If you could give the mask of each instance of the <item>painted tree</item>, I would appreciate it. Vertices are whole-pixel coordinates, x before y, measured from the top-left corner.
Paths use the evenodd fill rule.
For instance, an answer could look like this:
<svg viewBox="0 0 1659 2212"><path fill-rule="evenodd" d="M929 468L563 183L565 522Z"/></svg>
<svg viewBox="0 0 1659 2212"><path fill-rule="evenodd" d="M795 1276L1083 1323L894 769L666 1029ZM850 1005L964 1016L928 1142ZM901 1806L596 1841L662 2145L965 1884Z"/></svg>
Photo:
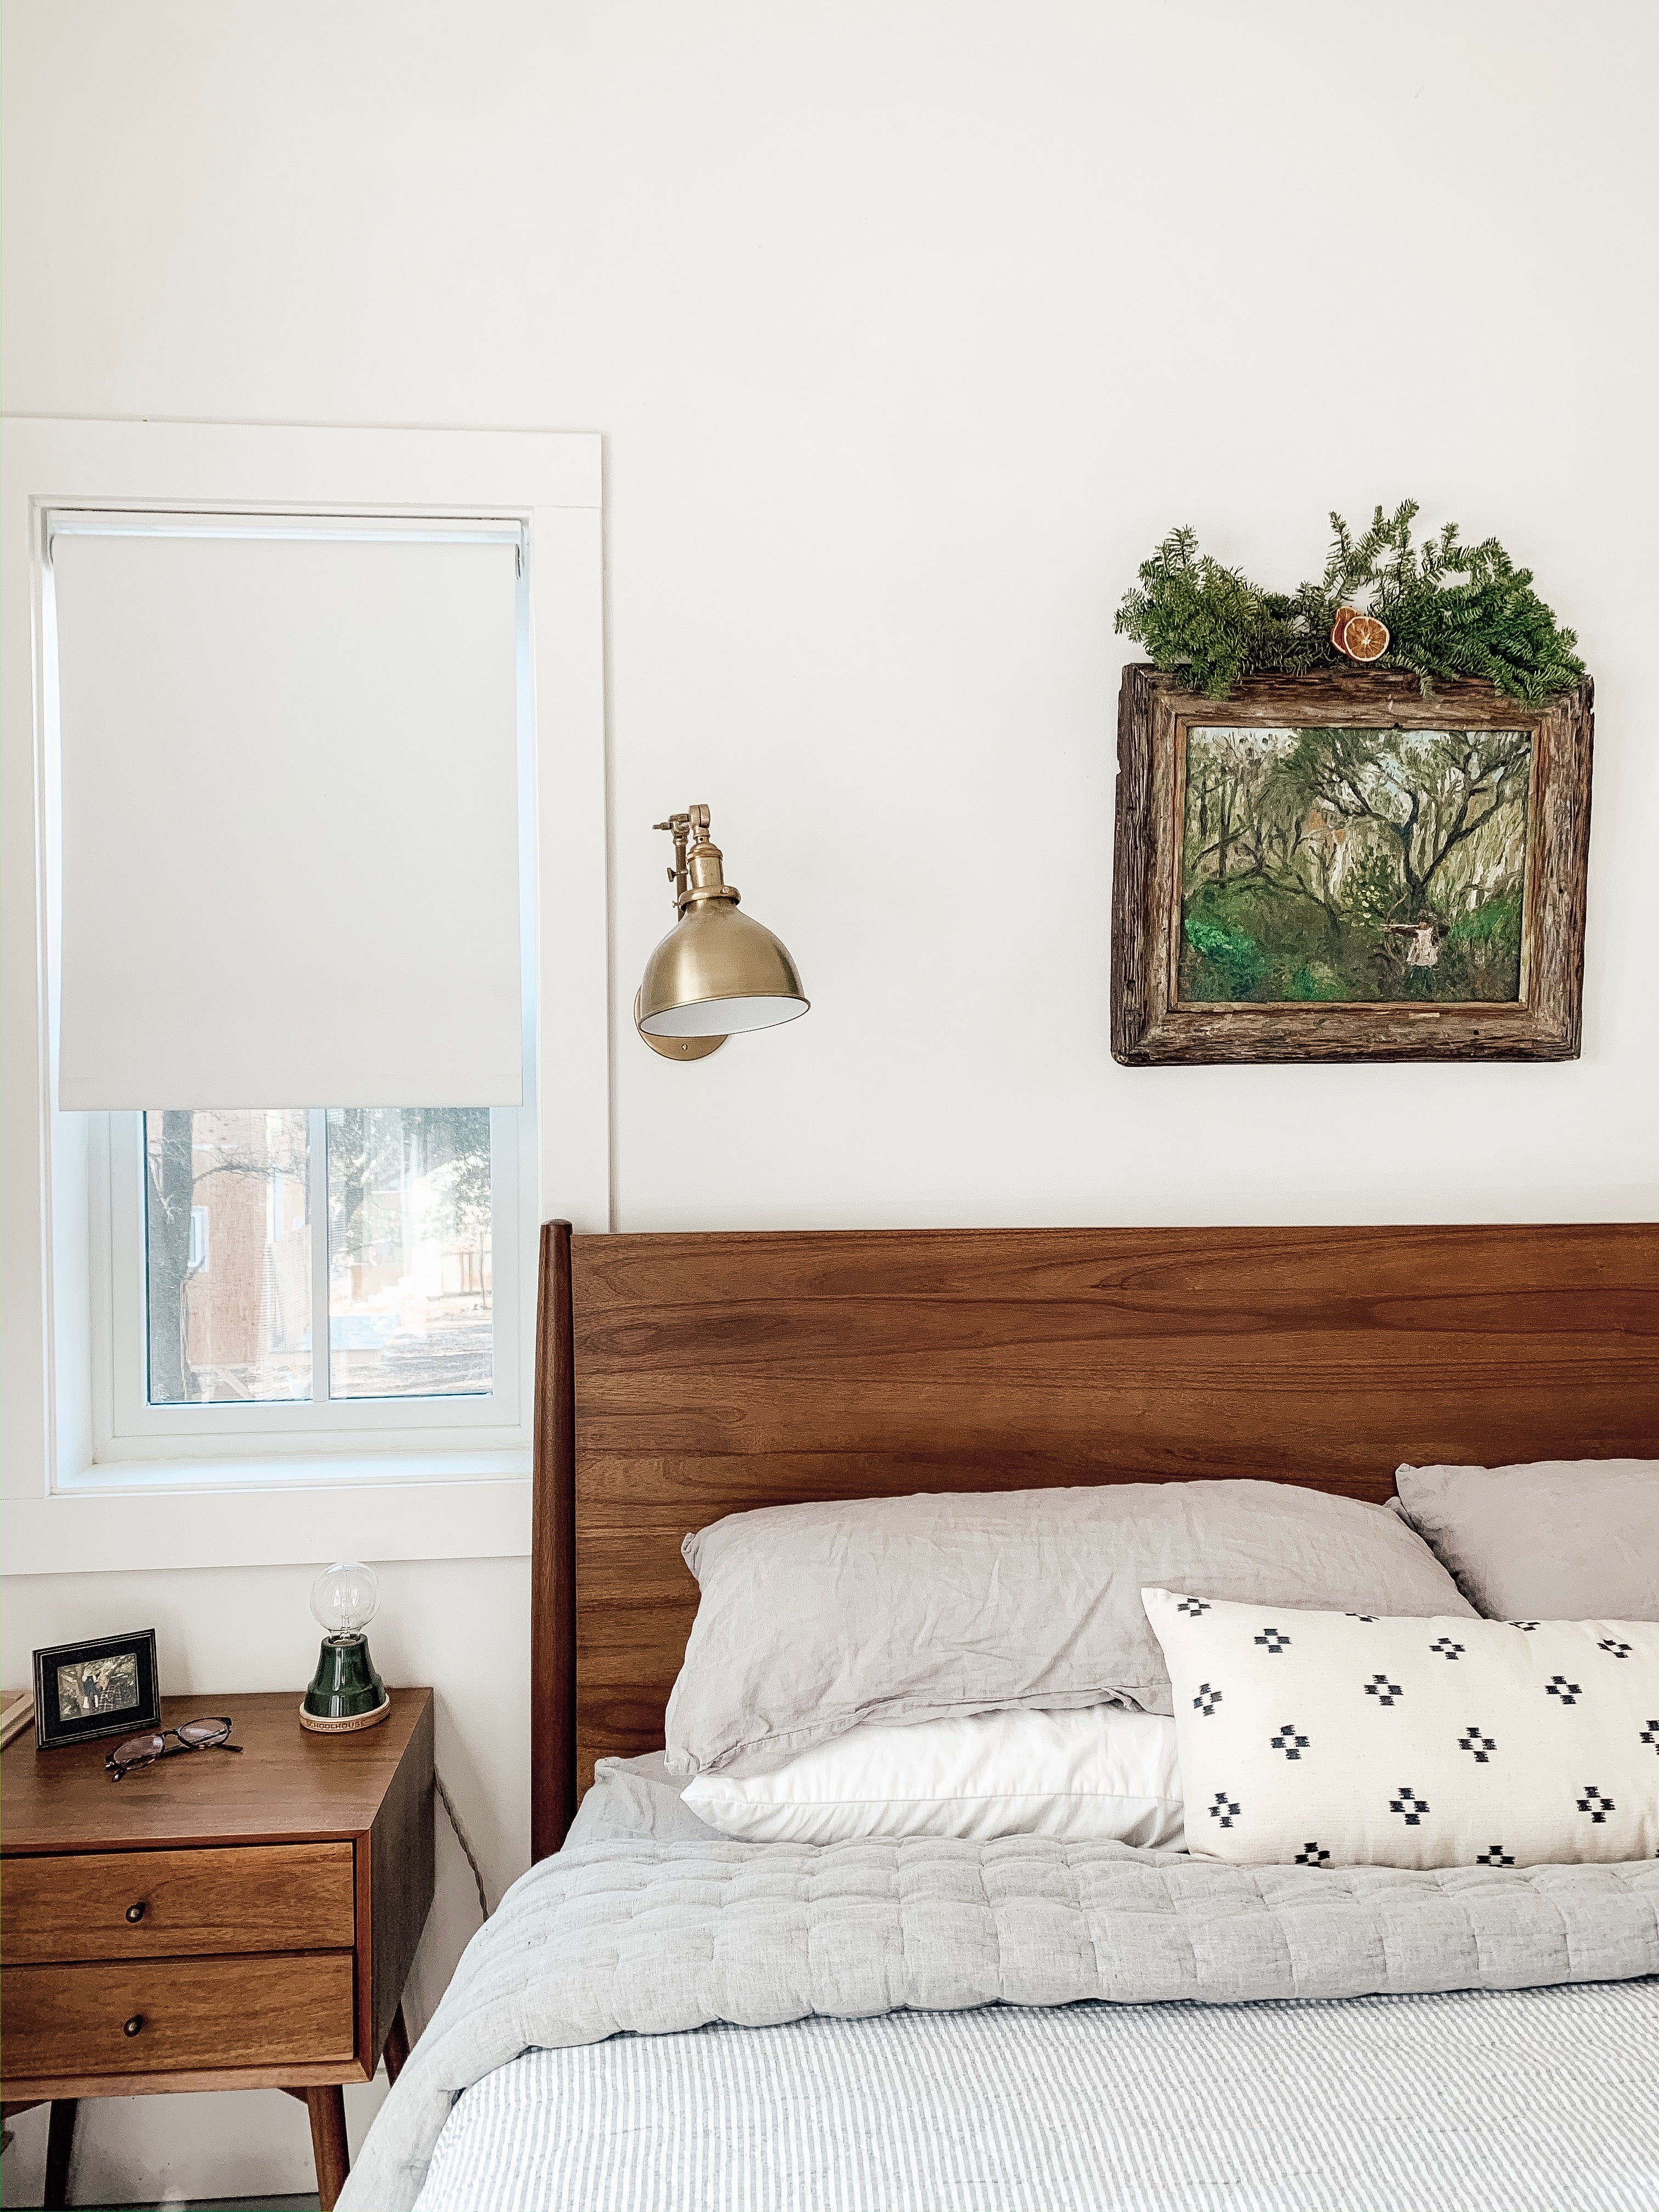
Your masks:
<svg viewBox="0 0 1659 2212"><path fill-rule="evenodd" d="M1255 842L1264 782L1271 765L1257 732L1241 728L1206 732L1210 742L1189 756L1188 815L1196 830L1197 843L1188 860L1193 866L1211 860L1216 880L1224 884L1242 860L1246 867L1259 864Z"/></svg>
<svg viewBox="0 0 1659 2212"><path fill-rule="evenodd" d="M1343 822L1376 825L1378 842L1398 866L1407 919L1426 918L1434 908L1437 886L1449 861L1507 810L1514 810L1519 829L1531 769L1531 739L1524 732L1414 732L1324 727L1298 732L1295 746L1272 773L1298 797L1321 803Z"/></svg>

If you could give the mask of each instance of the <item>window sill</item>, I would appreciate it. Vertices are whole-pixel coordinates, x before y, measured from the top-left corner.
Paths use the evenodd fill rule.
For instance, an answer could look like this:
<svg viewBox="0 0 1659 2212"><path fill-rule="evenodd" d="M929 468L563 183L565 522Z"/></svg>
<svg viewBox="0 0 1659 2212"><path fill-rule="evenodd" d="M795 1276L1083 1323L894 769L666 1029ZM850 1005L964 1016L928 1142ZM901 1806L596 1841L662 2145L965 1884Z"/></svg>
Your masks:
<svg viewBox="0 0 1659 2212"><path fill-rule="evenodd" d="M311 1452L269 1455L234 1454L102 1461L59 1477L56 1493L61 1497L186 1492L192 1494L264 1491L294 1492L454 1482L473 1483L529 1476L532 1455L526 1448L469 1451Z"/></svg>
<svg viewBox="0 0 1659 2212"><path fill-rule="evenodd" d="M352 1556L370 1561L528 1556L531 1523L529 1454L503 1453L339 1455L263 1462L246 1459L99 1463L63 1480L54 1495L7 1501L4 1570L9 1575L310 1564Z"/></svg>

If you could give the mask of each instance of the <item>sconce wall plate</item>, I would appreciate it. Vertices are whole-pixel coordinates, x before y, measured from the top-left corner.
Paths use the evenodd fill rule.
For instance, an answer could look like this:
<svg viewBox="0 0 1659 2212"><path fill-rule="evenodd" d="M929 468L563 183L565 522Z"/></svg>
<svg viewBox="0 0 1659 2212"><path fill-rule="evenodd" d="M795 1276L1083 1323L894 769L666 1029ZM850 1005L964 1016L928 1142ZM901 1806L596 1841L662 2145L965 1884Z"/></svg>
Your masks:
<svg viewBox="0 0 1659 2212"><path fill-rule="evenodd" d="M808 1012L809 1004L789 951L771 932L738 909L739 893L723 878L723 854L709 836L709 809L700 804L654 826L668 830L674 839L675 865L670 871L678 920L648 959L635 1007L635 1027L646 1043L666 1059L690 1060L708 1057L732 1033L786 1023Z"/></svg>

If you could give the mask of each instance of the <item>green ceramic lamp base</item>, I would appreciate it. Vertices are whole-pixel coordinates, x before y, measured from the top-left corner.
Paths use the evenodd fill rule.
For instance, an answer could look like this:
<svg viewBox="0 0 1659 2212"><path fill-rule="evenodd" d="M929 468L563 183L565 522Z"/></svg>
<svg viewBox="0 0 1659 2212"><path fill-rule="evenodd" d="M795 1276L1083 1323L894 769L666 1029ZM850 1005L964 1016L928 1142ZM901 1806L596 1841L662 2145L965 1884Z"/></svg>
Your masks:
<svg viewBox="0 0 1659 2212"><path fill-rule="evenodd" d="M372 1662L365 1634L328 1636L322 1642L317 1670L303 1699L303 1712L320 1719L340 1721L357 1719L377 1710L387 1701L385 1686Z"/></svg>

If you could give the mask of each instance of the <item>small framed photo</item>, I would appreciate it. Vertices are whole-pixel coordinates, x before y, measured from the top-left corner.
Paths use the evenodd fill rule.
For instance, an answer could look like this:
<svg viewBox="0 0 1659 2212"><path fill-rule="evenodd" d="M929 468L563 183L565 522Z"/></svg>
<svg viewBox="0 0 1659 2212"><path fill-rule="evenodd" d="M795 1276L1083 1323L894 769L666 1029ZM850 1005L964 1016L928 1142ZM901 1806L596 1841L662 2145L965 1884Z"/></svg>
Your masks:
<svg viewBox="0 0 1659 2212"><path fill-rule="evenodd" d="M36 1738L40 1749L57 1748L85 1740L137 1733L160 1726L160 1698L154 1630L99 1638L36 1650L33 1655Z"/></svg>

